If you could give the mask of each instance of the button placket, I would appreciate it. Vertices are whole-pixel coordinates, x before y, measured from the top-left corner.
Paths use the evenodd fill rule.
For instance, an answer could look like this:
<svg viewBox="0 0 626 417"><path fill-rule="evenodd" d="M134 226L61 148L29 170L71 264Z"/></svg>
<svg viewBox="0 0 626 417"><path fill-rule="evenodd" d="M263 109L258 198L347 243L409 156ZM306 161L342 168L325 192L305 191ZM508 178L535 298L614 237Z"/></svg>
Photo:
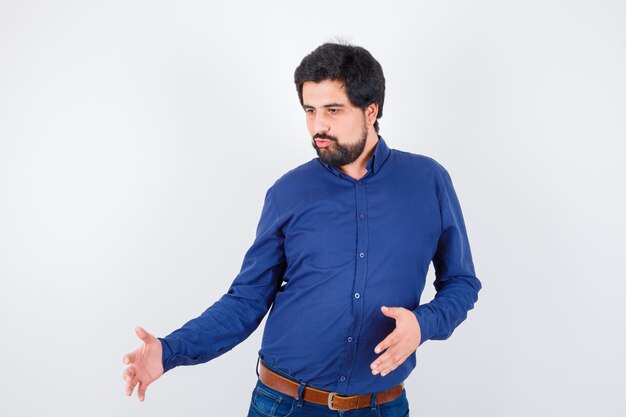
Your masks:
<svg viewBox="0 0 626 417"><path fill-rule="evenodd" d="M359 336L357 333L360 328L363 320L364 310L364 304L362 298L364 288L367 275L368 224L367 209L367 188L366 181L362 180L358 180L354 182L356 203L355 210L355 219L357 228L356 263L353 288L353 315L351 325L347 333L350 335L347 339L346 347L347 351L346 359L339 373L340 376L336 391L347 391L349 378L355 365L355 359L357 343L353 343Z"/></svg>

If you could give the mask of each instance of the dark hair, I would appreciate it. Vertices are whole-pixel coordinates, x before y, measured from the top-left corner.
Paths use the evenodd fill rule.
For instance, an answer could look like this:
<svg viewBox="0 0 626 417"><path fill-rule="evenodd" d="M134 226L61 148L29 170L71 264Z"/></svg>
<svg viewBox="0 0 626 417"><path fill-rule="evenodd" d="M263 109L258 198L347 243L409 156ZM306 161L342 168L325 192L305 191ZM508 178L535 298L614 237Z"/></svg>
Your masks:
<svg viewBox="0 0 626 417"><path fill-rule="evenodd" d="M298 93L300 104L303 105L302 89L305 81L319 82L328 79L342 82L345 86L349 100L354 105L364 110L369 105L375 102L378 103L378 110L377 119L382 118L385 89L385 80L381 66L366 49L348 44L330 43L324 43L304 58L296 69L294 75L294 80ZM377 134L379 130L378 120L373 124Z"/></svg>

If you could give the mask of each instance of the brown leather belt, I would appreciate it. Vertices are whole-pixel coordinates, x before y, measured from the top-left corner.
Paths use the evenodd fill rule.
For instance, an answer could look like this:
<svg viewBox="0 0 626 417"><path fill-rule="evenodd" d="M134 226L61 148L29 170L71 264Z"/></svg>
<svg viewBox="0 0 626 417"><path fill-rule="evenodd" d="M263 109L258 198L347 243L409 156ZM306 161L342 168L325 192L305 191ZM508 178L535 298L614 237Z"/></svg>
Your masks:
<svg viewBox="0 0 626 417"><path fill-rule="evenodd" d="M332 410L337 410L346 411L370 406L372 394L357 395L349 396L341 396L334 392L330 392L307 386L303 390L303 400L327 406ZM259 360L259 378L262 383L275 390L291 397L298 398L298 391L300 384L274 372L266 367ZM404 382L384 392L379 393L375 396L377 404L389 402L399 397L402 393L404 386Z"/></svg>

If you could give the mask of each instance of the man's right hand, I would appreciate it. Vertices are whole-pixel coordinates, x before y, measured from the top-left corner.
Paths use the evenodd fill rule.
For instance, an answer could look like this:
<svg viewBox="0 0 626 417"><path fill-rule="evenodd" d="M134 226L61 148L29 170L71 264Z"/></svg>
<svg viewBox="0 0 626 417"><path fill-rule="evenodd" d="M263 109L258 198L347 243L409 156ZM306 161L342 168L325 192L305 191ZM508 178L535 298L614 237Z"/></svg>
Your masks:
<svg viewBox="0 0 626 417"><path fill-rule="evenodd" d="M137 394L140 401L144 401L145 397L145 393L148 385L160 377L164 372L162 364L162 348L161 343L157 338L146 331L141 326L135 328L136 335L142 340L143 344L136 350L124 356L123 362L129 366L123 371L123 377L126 382L125 394L131 396L136 385L139 384Z"/></svg>

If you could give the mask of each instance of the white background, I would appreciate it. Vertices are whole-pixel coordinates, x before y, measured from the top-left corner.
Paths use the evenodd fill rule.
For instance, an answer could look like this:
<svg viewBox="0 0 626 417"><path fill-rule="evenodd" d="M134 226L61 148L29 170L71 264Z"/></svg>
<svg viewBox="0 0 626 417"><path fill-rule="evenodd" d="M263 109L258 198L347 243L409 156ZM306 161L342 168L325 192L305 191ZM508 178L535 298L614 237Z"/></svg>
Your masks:
<svg viewBox="0 0 626 417"><path fill-rule="evenodd" d="M418 366L406 382L412 416L623 416L626 370L625 258L626 8L624 1L481 1L348 2L167 2L159 1L59 2L0 1L0 415L5 416L240 416L245 415L256 378L254 370L264 323L248 339L218 359L199 366L176 368L149 387L145 403L124 395L122 355L140 345L133 329L137 324L162 337L202 312L228 289L252 240L266 190L282 173L315 157L293 82L293 72L302 58L321 43L339 38L367 48L383 66L388 86L380 132L391 148L432 156L449 170L462 205L477 273L484 285L475 308L448 341L428 341L418 349ZM432 299L432 268L424 301Z"/></svg>

